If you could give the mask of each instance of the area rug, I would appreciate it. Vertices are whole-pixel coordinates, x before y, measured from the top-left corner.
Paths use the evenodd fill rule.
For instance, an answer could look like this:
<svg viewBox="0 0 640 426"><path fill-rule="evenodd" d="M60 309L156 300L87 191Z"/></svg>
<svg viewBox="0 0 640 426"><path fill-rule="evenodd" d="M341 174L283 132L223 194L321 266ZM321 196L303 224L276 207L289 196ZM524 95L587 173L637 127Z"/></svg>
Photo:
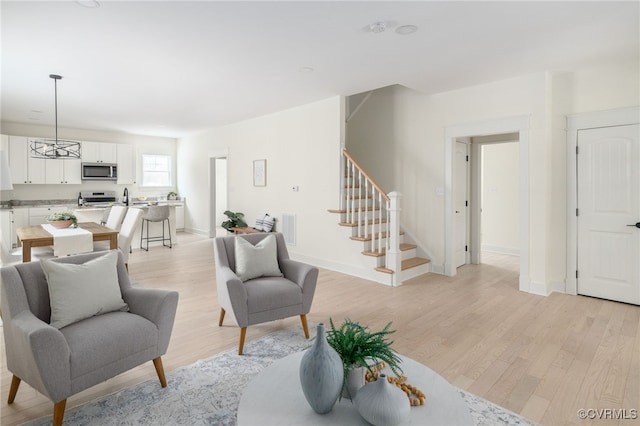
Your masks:
<svg viewBox="0 0 640 426"><path fill-rule="evenodd" d="M243 390L254 376L277 359L309 347L312 341L305 339L301 327L293 326L246 343L243 356L237 356L236 348L176 370L167 374L168 387L162 390L156 378L140 384L65 411L64 425L118 425L236 425L236 413ZM535 425L533 422L463 390L458 390L468 405L476 426L511 425ZM29 426L51 425L51 415L25 423ZM314 326L309 325L313 335Z"/></svg>

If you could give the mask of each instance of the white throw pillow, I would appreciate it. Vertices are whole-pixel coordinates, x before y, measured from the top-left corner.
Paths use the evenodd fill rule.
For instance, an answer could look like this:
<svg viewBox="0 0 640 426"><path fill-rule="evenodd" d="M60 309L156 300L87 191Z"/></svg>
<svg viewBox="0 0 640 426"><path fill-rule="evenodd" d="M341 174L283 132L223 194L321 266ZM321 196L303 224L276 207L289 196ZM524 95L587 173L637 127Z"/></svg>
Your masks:
<svg viewBox="0 0 640 426"><path fill-rule="evenodd" d="M275 223L275 218L272 217L267 214L264 218L263 221L263 229L261 229L265 232L271 232Z"/></svg>
<svg viewBox="0 0 640 426"><path fill-rule="evenodd" d="M243 282L255 278L263 276L284 276L280 270L277 259L277 244L275 235L269 235L256 244L255 246L241 237L236 237L235 244L235 252L236 274Z"/></svg>
<svg viewBox="0 0 640 426"><path fill-rule="evenodd" d="M46 259L40 260L47 280L49 291L51 310L51 318L50 325L59 329L73 323L96 315L119 310L128 311L128 306L122 298L117 273L117 267L118 255L117 251L111 251L104 255L81 264L61 263Z"/></svg>

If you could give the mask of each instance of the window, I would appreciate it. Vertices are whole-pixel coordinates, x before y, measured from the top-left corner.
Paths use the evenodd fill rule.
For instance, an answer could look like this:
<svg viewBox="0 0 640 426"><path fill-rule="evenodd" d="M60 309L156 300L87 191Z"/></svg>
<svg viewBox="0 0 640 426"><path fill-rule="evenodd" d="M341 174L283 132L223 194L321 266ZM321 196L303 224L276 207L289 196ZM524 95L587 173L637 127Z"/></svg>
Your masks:
<svg viewBox="0 0 640 426"><path fill-rule="evenodd" d="M168 187L172 186L171 171L171 156L167 155L142 155L142 186L161 187Z"/></svg>

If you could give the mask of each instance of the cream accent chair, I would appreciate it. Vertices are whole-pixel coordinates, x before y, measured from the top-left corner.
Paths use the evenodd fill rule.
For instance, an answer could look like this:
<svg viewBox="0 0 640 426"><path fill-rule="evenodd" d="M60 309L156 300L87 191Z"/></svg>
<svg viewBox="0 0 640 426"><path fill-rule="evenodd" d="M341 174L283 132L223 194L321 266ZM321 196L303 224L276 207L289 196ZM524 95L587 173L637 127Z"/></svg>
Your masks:
<svg viewBox="0 0 640 426"><path fill-rule="evenodd" d="M126 214L128 210L127 207L121 206L112 206L110 210L109 214L105 223L105 226L114 230L119 231L121 227Z"/></svg>
<svg viewBox="0 0 640 426"><path fill-rule="evenodd" d="M128 208L118 236L118 245L123 255L125 265L128 271L128 260L131 250L131 243L136 230L142 225L143 210L138 208Z"/></svg>
<svg viewBox="0 0 640 426"><path fill-rule="evenodd" d="M127 207L121 206L111 206L108 215L104 225L109 228L118 231L120 231L126 214L128 210ZM94 251L105 250L109 250L109 243L105 241L94 242Z"/></svg>
<svg viewBox="0 0 640 426"><path fill-rule="evenodd" d="M2 314L7 368L13 375L8 396L8 404L13 403L22 380L54 402L53 426L62 425L66 403L68 397L144 363L152 360L162 388L167 386L161 359L168 348L178 301L178 292L132 287L121 252L118 255L117 274L123 301L129 305L130 312L115 311L91 317L58 329L50 326L51 312L48 285L40 262L22 263L0 269L0 310ZM59 258L53 261L64 263L82 264L103 255L103 251Z"/></svg>
<svg viewBox="0 0 640 426"><path fill-rule="evenodd" d="M318 268L290 259L282 233L256 233L226 237L219 237L214 239L216 275L218 301L221 307L219 326L222 326L226 311L230 314L240 328L240 338L238 354L242 356L247 326L299 315L303 326L305 337L309 339L309 334L306 315L310 310L318 277ZM235 273L235 238L243 238L254 245L269 235L275 235L277 246L277 258L282 277L261 277L242 282Z"/></svg>

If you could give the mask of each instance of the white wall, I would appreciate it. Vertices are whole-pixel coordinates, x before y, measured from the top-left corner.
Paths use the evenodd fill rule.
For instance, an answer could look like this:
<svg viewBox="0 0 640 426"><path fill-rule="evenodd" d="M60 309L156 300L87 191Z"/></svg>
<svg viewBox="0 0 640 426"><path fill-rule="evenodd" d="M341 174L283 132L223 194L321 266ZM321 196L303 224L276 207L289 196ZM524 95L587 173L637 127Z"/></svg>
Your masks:
<svg viewBox="0 0 640 426"><path fill-rule="evenodd" d="M544 135L544 98L545 74L536 74L429 96L401 86L382 89L380 95L376 92L347 125L347 150L358 152L356 159L371 166L374 179L378 176L374 171L384 167L393 169L392 182L383 181L384 189L397 190L403 194L402 219L403 226L424 246L431 252L435 270L444 270L445 252L445 221L444 217L445 157L444 135L446 126L523 115L531 115L532 145L544 148L543 144L536 143L535 135ZM361 130L371 126L392 129L392 136L381 140L375 138L375 132ZM375 104L379 102L391 102L393 106L389 115L378 114L383 109ZM544 161L540 166L534 190L544 183ZM369 152L385 149L386 157L368 157ZM543 200L536 205L536 209L545 209L545 204ZM537 246L544 247L544 242L534 241Z"/></svg>
<svg viewBox="0 0 640 426"><path fill-rule="evenodd" d="M519 147L517 141L507 143L499 143L483 144L481 148L482 193L481 236L482 250L511 254L518 254L520 249L519 229Z"/></svg>
<svg viewBox="0 0 640 426"><path fill-rule="evenodd" d="M188 198L190 213L185 227L194 232L209 236L209 217L208 158L227 151L228 187L228 209L243 212L248 224L253 225L258 214L266 212L277 219L276 228L281 230L282 213L295 214L297 219L296 245L289 248L290 254L296 258L309 260L316 264L342 270L349 267L360 254L349 249L348 240L337 225L339 218L326 210L339 207L340 152L343 115L341 98L335 97L329 99L211 130L178 140L179 167L181 172L177 188ZM266 187L254 187L252 168L255 159L267 159ZM299 186L299 192L292 191L293 186Z"/></svg>
<svg viewBox="0 0 640 426"><path fill-rule="evenodd" d="M79 191L86 190L114 190L120 196L127 186L131 197L137 197L141 195L150 196L166 195L168 191L176 189L172 188L155 189L143 188L137 185L119 185L114 182L89 181L78 185L15 185L8 198L19 200L77 199ZM58 128L58 133L60 138L83 141L106 142L121 144L131 144L135 146L138 181L140 183L140 163L142 154L156 154L171 155L174 160L172 167L176 172L176 149L177 143L176 139L91 130L62 128ZM42 126L3 122L0 132L7 135L35 137L53 137L56 128L49 126Z"/></svg>
<svg viewBox="0 0 640 426"><path fill-rule="evenodd" d="M387 191L396 190L404 194L402 212L403 225L433 254L434 269L440 269L445 259L444 220L445 151L444 133L447 126L488 121L506 117L529 116L529 230L529 280L549 289L558 288L563 285L566 275L566 145L565 118L567 114L640 105L640 73L637 61L631 61L585 69L563 74L539 73L434 95L425 95L399 85L377 90L348 124L346 146Z"/></svg>

